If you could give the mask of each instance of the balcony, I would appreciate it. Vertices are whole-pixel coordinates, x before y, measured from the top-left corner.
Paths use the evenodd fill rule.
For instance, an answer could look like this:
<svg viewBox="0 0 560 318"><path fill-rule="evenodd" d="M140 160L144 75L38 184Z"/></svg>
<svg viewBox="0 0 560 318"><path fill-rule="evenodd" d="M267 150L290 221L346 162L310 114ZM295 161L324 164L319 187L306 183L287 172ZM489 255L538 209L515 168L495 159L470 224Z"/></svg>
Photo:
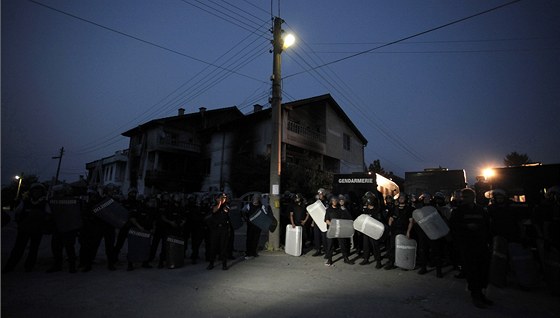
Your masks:
<svg viewBox="0 0 560 318"><path fill-rule="evenodd" d="M195 144L187 141L178 139L173 137L159 137L157 145L159 149L172 150L176 150L192 152L199 153L201 152L201 147L199 144Z"/></svg>
<svg viewBox="0 0 560 318"><path fill-rule="evenodd" d="M326 143L326 136L324 133L318 132L307 127L305 127L293 121L288 121L287 130L303 137L311 141L323 143Z"/></svg>

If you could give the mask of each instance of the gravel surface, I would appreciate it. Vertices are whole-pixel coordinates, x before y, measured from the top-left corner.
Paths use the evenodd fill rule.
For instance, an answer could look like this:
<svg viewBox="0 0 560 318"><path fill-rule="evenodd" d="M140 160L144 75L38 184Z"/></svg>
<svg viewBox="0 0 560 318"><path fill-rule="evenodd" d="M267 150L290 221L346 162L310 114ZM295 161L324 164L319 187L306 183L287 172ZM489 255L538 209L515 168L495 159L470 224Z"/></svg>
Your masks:
<svg viewBox="0 0 560 318"><path fill-rule="evenodd" d="M560 317L560 297L550 295L544 285L525 292L513 285L502 289L490 287L486 295L496 303L489 309L479 309L473 306L466 288L466 281L454 278L455 273L448 267L444 269L445 278L435 278L435 270L421 276L414 271L374 269L374 263L365 266L343 264L340 253L335 256L335 267L326 267L322 257L311 257L312 252L297 258L280 251L272 252L261 251L259 258L244 260L241 252L236 252L238 258L230 262L230 269L224 272L219 265L208 272L205 261L192 265L189 259L184 267L175 269L146 269L137 267L134 271L127 272L125 262L121 262L113 272L106 270L104 253L101 248L92 272L71 274L66 271L46 274L45 270L50 266L50 236L44 236L35 272L23 273L23 259L14 272L2 276L2 317L302 317L554 317ZM12 246L16 230L13 223L2 229L2 261L3 265ZM245 240L243 228L236 232L236 248L242 251ZM125 250L119 259L125 260ZM267 240L263 234L261 243Z"/></svg>

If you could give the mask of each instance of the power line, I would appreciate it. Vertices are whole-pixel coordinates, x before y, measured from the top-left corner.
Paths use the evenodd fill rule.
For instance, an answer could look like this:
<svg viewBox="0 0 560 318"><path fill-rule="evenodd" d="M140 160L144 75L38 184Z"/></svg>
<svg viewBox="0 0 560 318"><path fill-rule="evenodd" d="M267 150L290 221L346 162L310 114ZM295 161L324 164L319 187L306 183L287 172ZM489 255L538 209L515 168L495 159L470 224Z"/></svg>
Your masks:
<svg viewBox="0 0 560 318"><path fill-rule="evenodd" d="M249 31L254 27L242 20L240 20L233 16L207 4L197 0L194 0L201 5L210 8L210 10L202 7L189 1L185 0L180 0L183 2L210 14L223 20L234 25L246 30ZM259 24L251 20L247 20L257 25ZM218 12L221 14L214 13ZM215 4L212 0L211 2ZM220 6L222 5L217 5Z"/></svg>
<svg viewBox="0 0 560 318"><path fill-rule="evenodd" d="M368 54L453 54L476 53L497 53L520 52L550 51L560 50L560 48L534 48L530 49L498 49L476 50L442 50L420 51L394 51L372 52L368 52ZM345 54L356 53L349 51L316 51L316 53L327 54Z"/></svg>
<svg viewBox="0 0 560 318"><path fill-rule="evenodd" d="M400 39L363 51L329 62L323 64L310 69L305 70L300 72L289 75L284 77L284 79L312 71L312 70L324 67L330 65L352 58L371 52L378 49L392 45L429 33L473 18L505 7L517 3L523 0L515 0L510 2L509 2L475 14L435 27Z"/></svg>
<svg viewBox="0 0 560 318"><path fill-rule="evenodd" d="M423 41L409 41L398 43L402 45L415 44L427 44L450 43L475 43L498 42L516 41L541 40L556 40L559 38L553 37L528 37L526 38L509 38L487 39L465 40L445 40ZM384 44L387 42L319 42L315 43L309 43L312 45L326 46L329 45L373 45Z"/></svg>
<svg viewBox="0 0 560 318"><path fill-rule="evenodd" d="M311 75L316 79L318 83L324 86L328 90L332 89L337 92L353 107L383 135L395 145L407 153L413 158L419 161L423 161L420 154L419 154L411 147L397 134L390 132L390 129L386 128L386 124L371 110L368 111L376 118L379 123L374 122L370 117L367 112L362 109L359 105L365 103L355 102L351 96L357 96L347 84L332 69L328 68L321 70L314 69ZM305 54L310 57L311 60L314 60L314 55L323 63L321 59L303 39L299 40L310 49L313 54L310 54L302 48ZM297 53L297 50L291 50L289 52L293 52L309 66L312 67L312 65L306 61L306 59ZM314 76L315 72L324 82L330 86L330 89ZM324 70L330 71L336 78L331 77L329 73ZM339 83L345 84L346 88L342 87ZM324 75L319 72L324 71ZM301 66L301 65L297 60L296 62ZM329 79L325 78L326 75Z"/></svg>
<svg viewBox="0 0 560 318"><path fill-rule="evenodd" d="M195 57L189 55L163 46L140 38L126 33L97 23L64 11L33 0L27 0L33 3L73 18L96 26L112 32L135 40L158 48L193 60L198 62L218 68L223 69L223 67L219 66ZM240 76L242 76L260 82L261 80L248 75L239 73L228 69L224 69L224 70Z"/></svg>
<svg viewBox="0 0 560 318"><path fill-rule="evenodd" d="M158 110L156 107L177 92L183 87L194 80L210 68L209 64L206 67L170 93L139 115L125 123L103 137L101 138L105 138L112 136L110 139L102 141L97 141L89 146L87 145L78 152L83 153L87 153L93 151L99 150L99 146L120 137L120 133L128 124L141 122L150 118L161 112L169 109L171 104L175 104L179 99L185 97L185 90L178 96L162 105ZM231 48L214 60L212 64L216 64L227 55L244 43L260 29L265 23L244 38L238 42ZM225 62L221 63L221 66L226 68L225 63L229 62L241 52L245 50L254 51L250 46L257 41L258 38L248 44L240 51L229 58ZM219 74L224 73L223 69L214 68L210 74L214 73L219 70ZM195 87L200 84L200 81L208 76L207 75L195 83ZM261 83L269 83L265 81L261 81ZM190 86L187 90L194 88ZM268 31L263 31L264 33Z"/></svg>

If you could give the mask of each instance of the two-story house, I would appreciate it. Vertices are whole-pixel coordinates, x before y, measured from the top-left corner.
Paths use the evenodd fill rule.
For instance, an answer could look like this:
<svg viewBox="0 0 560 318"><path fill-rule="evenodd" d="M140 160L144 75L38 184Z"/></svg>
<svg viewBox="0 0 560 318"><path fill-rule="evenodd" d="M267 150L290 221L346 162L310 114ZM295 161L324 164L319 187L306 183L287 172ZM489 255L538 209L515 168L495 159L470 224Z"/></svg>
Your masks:
<svg viewBox="0 0 560 318"><path fill-rule="evenodd" d="M179 109L178 115L170 117L153 120L125 132L122 135L130 138L129 147L128 167L123 188L136 187L140 193L147 194L157 193L163 191L176 192L192 192L200 190L201 181L208 172L211 162L203 154L210 137L204 133L207 129L218 126L224 123L244 116L236 107L231 107L211 110L201 107L198 112L185 114L184 109Z"/></svg>
<svg viewBox="0 0 560 318"><path fill-rule="evenodd" d="M238 189L231 188L233 178L241 178L238 173L239 162L249 157L259 156L266 159L269 155L272 135L271 108L265 109L256 104L252 113L244 115L235 107L207 110L201 107L199 112L187 114L181 108L177 116L153 120L121 134L130 138L128 162L123 190L133 187L138 188L139 193L148 194L164 191L179 191L184 192L224 190L240 194ZM364 149L368 142L329 93L328 94L282 104L282 161L285 166L311 162L316 163L315 169L332 173L364 172ZM261 165L267 165L258 176L252 177L261 184L268 182L268 162Z"/></svg>
<svg viewBox="0 0 560 318"><path fill-rule="evenodd" d="M285 168L311 161L317 164L314 169L334 173L364 172L364 149L368 142L329 93L324 95L282 104L282 161ZM207 146L205 153L211 160L210 172L204 179L202 189L223 189L236 182L231 179L233 175L240 176L232 170L239 161L257 155L269 156L272 137L272 129L271 108L263 110L261 106L256 104L253 112L214 129L211 134L211 141ZM256 183L263 184L257 181L269 178L268 169L261 177L254 177Z"/></svg>

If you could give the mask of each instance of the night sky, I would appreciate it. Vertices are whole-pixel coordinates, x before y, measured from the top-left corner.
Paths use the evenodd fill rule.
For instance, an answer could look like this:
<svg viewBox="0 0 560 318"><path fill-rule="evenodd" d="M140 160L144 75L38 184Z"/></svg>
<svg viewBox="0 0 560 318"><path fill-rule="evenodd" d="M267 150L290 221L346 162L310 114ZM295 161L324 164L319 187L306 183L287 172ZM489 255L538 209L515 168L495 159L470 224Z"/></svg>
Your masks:
<svg viewBox="0 0 560 318"><path fill-rule="evenodd" d="M50 180L56 172L58 150L64 147L60 179L71 182L86 174L85 164L128 147L128 140L121 133L149 120L176 115L180 106L193 113L203 106L209 109L237 106L247 114L256 103L269 107L271 65L271 11L285 20L284 29L296 35L296 45L282 52L283 102L330 93L369 141L365 151L366 165L380 158L382 167L403 177L405 172L440 166L452 169L465 169L471 184L484 166L502 166L504 157L514 151L525 153L534 161L560 164L560 2L551 0L527 0L508 4L508 0L422 1L318 1L284 0L279 3L261 0L73 1L39 0L41 4L25 0L2 0L2 71L1 76L2 154L1 161L2 184L8 184L17 173L36 174L43 180ZM503 7L477 15L498 6Z"/></svg>

